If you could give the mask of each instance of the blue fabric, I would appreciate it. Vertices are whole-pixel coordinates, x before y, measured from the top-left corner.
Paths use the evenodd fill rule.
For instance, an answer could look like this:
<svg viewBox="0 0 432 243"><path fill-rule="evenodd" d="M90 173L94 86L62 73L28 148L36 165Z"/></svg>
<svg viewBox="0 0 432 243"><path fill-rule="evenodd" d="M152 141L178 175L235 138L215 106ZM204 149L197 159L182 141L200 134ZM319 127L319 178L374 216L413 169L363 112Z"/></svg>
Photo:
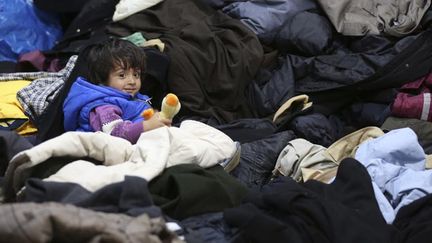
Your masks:
<svg viewBox="0 0 432 243"><path fill-rule="evenodd" d="M123 111L122 119L134 122L139 122L143 120L141 113L145 110L152 107L148 104L149 97L138 93L134 98L129 94L110 87L94 85L90 83L81 77L78 77L72 86L67 97L64 102L63 106L64 118L64 125L65 131L93 131L89 122L89 116L91 111L95 108L102 105L116 105Z"/></svg>
<svg viewBox="0 0 432 243"><path fill-rule="evenodd" d="M417 137L413 130L409 128L404 128L395 130L375 139L362 143L359 147L354 157L366 167L374 184L374 191L381 211L388 224L392 223L399 209L422 197L432 193L432 171L425 169L425 154L422 148L418 142Z"/></svg>
<svg viewBox="0 0 432 243"><path fill-rule="evenodd" d="M192 233L197 237L203 241L201 242L224 243L231 242L236 230L230 227L224 220L222 212L217 212L215 213L208 213L195 216L189 217L181 221L180 225L185 229L186 233L185 235L187 240L188 235Z"/></svg>
<svg viewBox="0 0 432 243"><path fill-rule="evenodd" d="M271 175L276 163L278 156L288 142L295 138L293 131L283 131L261 139L247 143L241 144L241 152L240 161L238 165L230 174L235 177L246 186L249 188L261 187L269 182Z"/></svg>
<svg viewBox="0 0 432 243"><path fill-rule="evenodd" d="M286 20L293 17L296 14L302 11L316 8L314 1L308 0L282 0L262 1L258 1L240 1L232 3L224 7L222 11L232 17L240 20L254 32L259 38L272 39L277 33Z"/></svg>
<svg viewBox="0 0 432 243"><path fill-rule="evenodd" d="M326 16L323 16L315 12L304 11L297 14L293 17L285 22L278 33L274 38L274 46L279 50L283 52L298 53L299 55L308 57L324 55L328 53L331 49L333 44L333 27Z"/></svg>
<svg viewBox="0 0 432 243"><path fill-rule="evenodd" d="M16 62L19 55L25 53L37 50L41 50L42 51L51 49L55 43L62 35L62 31L59 17L40 10L34 7L33 1L27 0L0 0L0 33L3 33L0 37L0 61L11 61Z"/></svg>

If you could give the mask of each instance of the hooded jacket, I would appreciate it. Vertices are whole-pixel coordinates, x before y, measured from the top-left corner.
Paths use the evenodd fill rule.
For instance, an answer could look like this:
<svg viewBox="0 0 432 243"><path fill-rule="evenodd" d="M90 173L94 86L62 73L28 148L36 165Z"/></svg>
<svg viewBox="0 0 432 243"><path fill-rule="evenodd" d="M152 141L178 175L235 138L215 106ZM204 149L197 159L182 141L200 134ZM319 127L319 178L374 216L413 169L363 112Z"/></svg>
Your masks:
<svg viewBox="0 0 432 243"><path fill-rule="evenodd" d="M121 118L124 120L129 120L133 122L138 122L143 120L141 113L152 106L148 103L149 97L138 93L134 96L110 87L94 85L79 76L72 86L67 97L63 103L64 121L64 125L65 131L93 131L90 125L89 118L90 112L95 108L102 105L114 105L120 107L123 113Z"/></svg>

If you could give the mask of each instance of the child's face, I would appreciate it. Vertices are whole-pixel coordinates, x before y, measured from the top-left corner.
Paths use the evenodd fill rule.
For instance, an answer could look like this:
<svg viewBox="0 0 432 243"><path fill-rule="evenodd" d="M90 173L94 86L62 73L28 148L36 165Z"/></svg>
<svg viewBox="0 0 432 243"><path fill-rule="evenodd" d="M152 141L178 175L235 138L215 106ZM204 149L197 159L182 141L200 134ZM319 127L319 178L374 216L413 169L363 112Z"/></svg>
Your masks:
<svg viewBox="0 0 432 243"><path fill-rule="evenodd" d="M107 85L111 87L130 94L133 96L138 93L141 87L141 82L140 78L141 74L139 70L131 68L127 70L122 68L123 67L116 67L115 69L110 72L108 81Z"/></svg>

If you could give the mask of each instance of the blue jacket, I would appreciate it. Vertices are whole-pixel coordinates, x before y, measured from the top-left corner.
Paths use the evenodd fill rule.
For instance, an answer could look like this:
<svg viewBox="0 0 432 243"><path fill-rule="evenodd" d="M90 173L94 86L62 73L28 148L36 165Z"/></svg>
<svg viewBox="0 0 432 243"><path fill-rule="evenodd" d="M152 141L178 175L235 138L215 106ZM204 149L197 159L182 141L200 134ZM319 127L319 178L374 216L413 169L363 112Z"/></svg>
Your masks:
<svg viewBox="0 0 432 243"><path fill-rule="evenodd" d="M72 86L63 104L64 120L64 125L65 131L94 131L90 126L89 117L90 112L95 108L102 105L116 105L123 111L122 118L124 120L129 120L133 122L138 122L143 120L141 113L145 110L152 107L148 104L149 97L138 93L134 97L131 95L113 88L105 86L101 86L95 85L87 81L79 76Z"/></svg>

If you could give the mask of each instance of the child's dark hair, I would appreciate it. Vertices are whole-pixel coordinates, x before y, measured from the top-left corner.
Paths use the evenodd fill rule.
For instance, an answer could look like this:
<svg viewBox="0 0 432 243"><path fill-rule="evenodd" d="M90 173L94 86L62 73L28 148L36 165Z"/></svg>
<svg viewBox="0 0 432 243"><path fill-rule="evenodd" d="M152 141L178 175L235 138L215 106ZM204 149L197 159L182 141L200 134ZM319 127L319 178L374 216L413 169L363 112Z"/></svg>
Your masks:
<svg viewBox="0 0 432 243"><path fill-rule="evenodd" d="M86 56L88 68L88 81L94 84L106 84L108 80L110 72L117 66L121 67L125 69L133 68L141 71L141 78L144 77L146 70L146 56L144 50L129 41L121 39L117 39L113 38L106 41L88 46L84 52Z"/></svg>

